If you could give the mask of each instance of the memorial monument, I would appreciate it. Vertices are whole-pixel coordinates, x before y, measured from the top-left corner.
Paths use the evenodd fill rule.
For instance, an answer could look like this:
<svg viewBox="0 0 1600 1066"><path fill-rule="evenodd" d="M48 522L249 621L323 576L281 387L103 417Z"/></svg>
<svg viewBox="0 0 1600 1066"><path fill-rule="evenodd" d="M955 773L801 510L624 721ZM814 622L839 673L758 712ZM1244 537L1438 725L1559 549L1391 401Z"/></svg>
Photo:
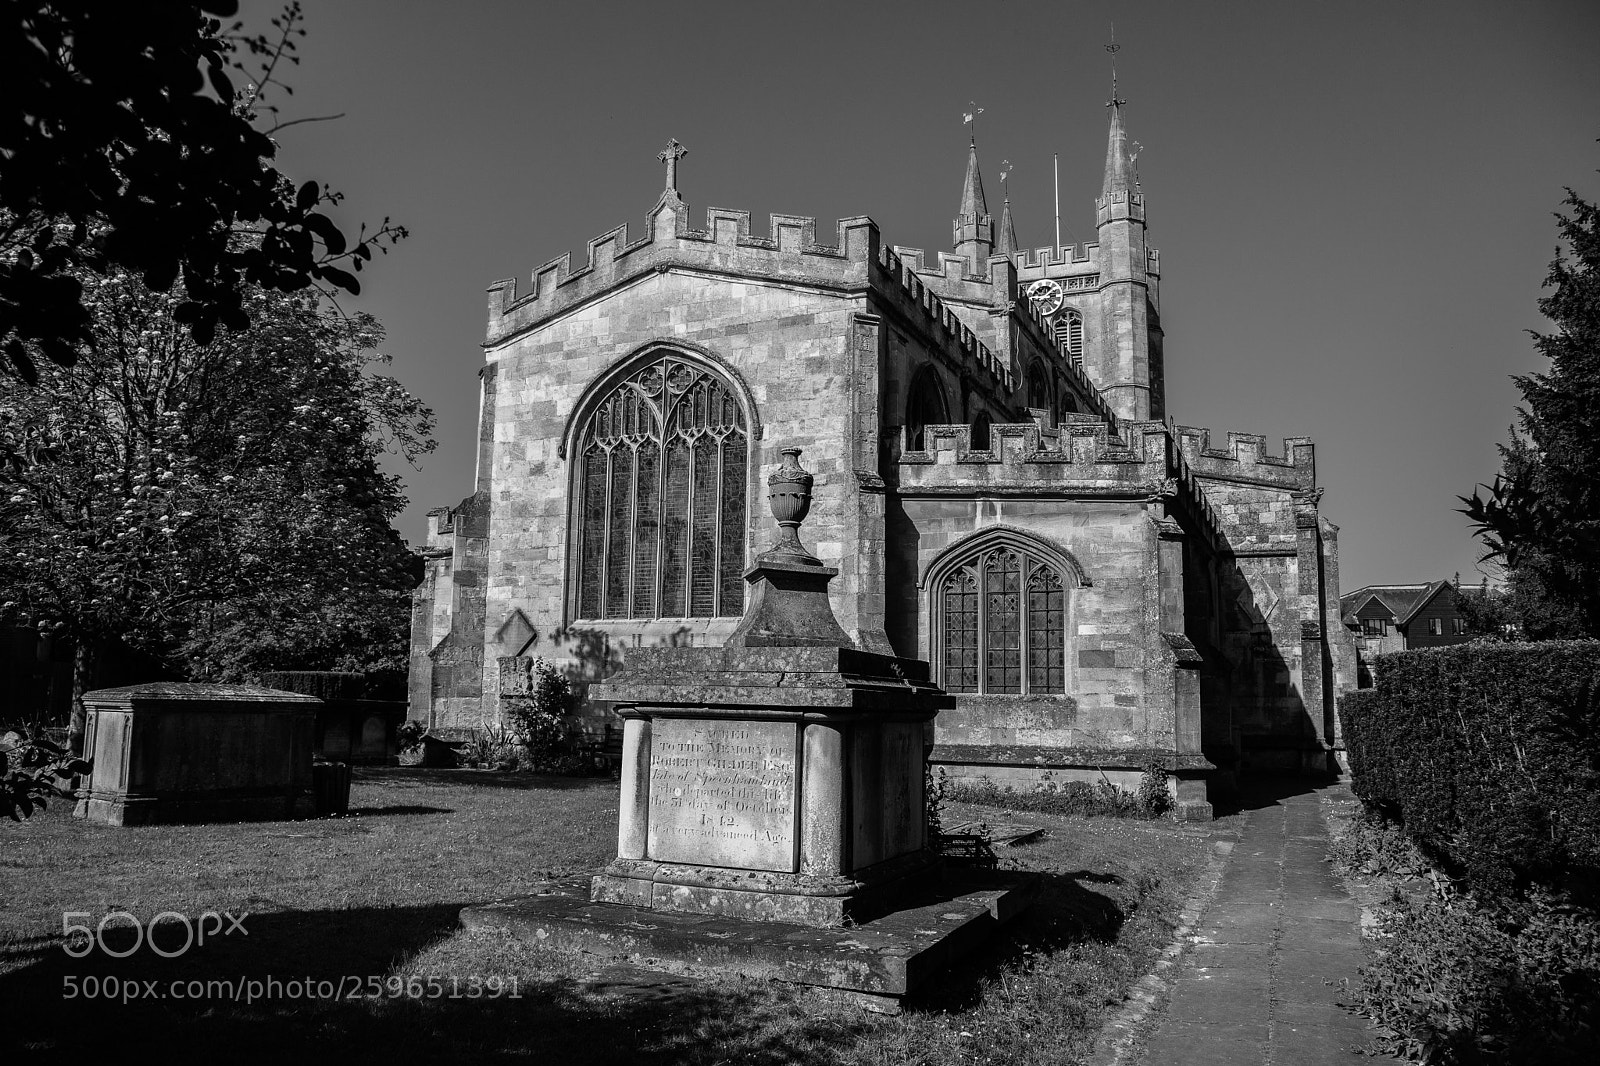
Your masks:
<svg viewBox="0 0 1600 1066"><path fill-rule="evenodd" d="M262 687L181 682L155 682L89 692L82 697L88 713L84 751L94 764L74 812L77 817L114 826L272 820L310 817L317 811L314 796L313 734L315 714L322 701L317 697Z"/></svg>
<svg viewBox="0 0 1600 1066"><path fill-rule="evenodd" d="M896 1004L917 983L1023 906L1028 887L1018 883L978 885L940 877L940 858L928 847L924 789L925 725L952 700L930 681L926 662L858 650L835 620L826 591L837 570L822 565L801 543L797 532L810 506L812 481L792 447L767 482L780 537L743 576L751 586L748 610L724 646L642 649L631 652L625 670L590 693L611 702L625 722L617 858L587 885L554 886L545 896L464 910L464 925L506 927L559 946L684 969L711 967L855 991Z"/></svg>

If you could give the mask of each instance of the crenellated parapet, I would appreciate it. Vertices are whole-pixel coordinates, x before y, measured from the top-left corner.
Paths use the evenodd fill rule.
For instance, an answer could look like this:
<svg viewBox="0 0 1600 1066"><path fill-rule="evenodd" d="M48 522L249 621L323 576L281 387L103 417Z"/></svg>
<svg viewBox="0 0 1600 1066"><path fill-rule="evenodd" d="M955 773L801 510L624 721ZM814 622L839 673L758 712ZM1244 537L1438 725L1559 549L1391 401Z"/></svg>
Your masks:
<svg viewBox="0 0 1600 1066"><path fill-rule="evenodd" d="M1114 189L1110 193L1096 198L1097 225L1111 221L1124 220L1144 222L1146 218L1145 199L1141 191L1124 189Z"/></svg>
<svg viewBox="0 0 1600 1066"><path fill-rule="evenodd" d="M1285 438L1283 456L1268 454L1264 435L1229 431L1226 448L1212 448L1210 430L1186 426L1175 426L1174 430L1186 458L1197 474L1204 478L1302 492L1313 491L1316 485L1315 447L1310 437Z"/></svg>
<svg viewBox="0 0 1600 1066"><path fill-rule="evenodd" d="M1011 367L985 345L919 274L889 247L879 245L878 260L884 280L893 283L893 288L905 299L901 311L920 319L931 340L951 350L988 385L1007 395L1015 388ZM886 298L895 295L892 291L883 293Z"/></svg>
<svg viewBox="0 0 1600 1066"><path fill-rule="evenodd" d="M1167 500L1212 547L1222 549L1226 544L1219 517L1169 425L1155 421L1123 421L1117 431L1104 421L1073 421L1054 428L1031 423L989 426L990 448L974 449L971 443L972 427L965 425L930 425L923 428L924 450L906 450L903 437L897 484L901 493L961 496L1050 496L1131 499L1152 503Z"/></svg>
<svg viewBox="0 0 1600 1066"><path fill-rule="evenodd" d="M1078 244L1070 244L1059 247L1050 246L1020 250L1017 254L1016 263L1019 270L1033 270L1044 271L1052 268L1063 269L1077 267L1094 267L1100 262L1100 246L1097 241Z"/></svg>
<svg viewBox="0 0 1600 1066"><path fill-rule="evenodd" d="M1048 277L1059 282L1065 292L1092 292L1100 287L1102 280L1099 257L1100 245L1094 242L1081 244L1018 250L1008 256L1016 270L1018 283L1025 284ZM917 272L926 277L941 279L947 288L957 282L990 284L990 276L971 275L965 257L938 251L936 262L931 263L923 249L895 246L894 251Z"/></svg>
<svg viewBox="0 0 1600 1066"><path fill-rule="evenodd" d="M903 283L918 293L918 299L930 299L939 304L946 298L959 301L962 297L999 309L1010 303L1024 324L1023 328L1036 347L1055 356L1055 369L1069 380L1073 389L1089 406L1089 414L1111 423L1111 432L1116 433L1116 416L1081 366L1077 365L1056 338L1048 319L1025 299L1009 300L1009 294L996 291L991 275L976 276L967 272L967 259L944 252L938 252L939 270L929 269L924 250L895 245L891 253L900 263ZM932 291L936 286L943 297Z"/></svg>
<svg viewBox="0 0 1600 1066"><path fill-rule="evenodd" d="M489 287L488 343L492 345L641 276L675 267L730 275L764 277L783 282L836 290L858 290L866 286L879 246L879 228L863 215L838 221L834 244L819 243L814 218L782 214L770 215L768 237L751 234L749 212L709 208L703 230L688 226L688 207L673 194L664 195L646 220L644 237L631 241L626 223L589 241L584 265L574 270L567 252L534 270L529 290L521 293L516 279L499 280Z"/></svg>
<svg viewBox="0 0 1600 1066"><path fill-rule="evenodd" d="M1081 366L1074 361L1069 352L1065 341L1057 339L1048 318L1040 312L1034 304L1020 299L1016 306L1020 318L1036 343L1053 352L1057 357L1055 369L1072 383L1073 390L1090 405L1089 415L1109 424L1111 435L1118 434L1118 418Z"/></svg>

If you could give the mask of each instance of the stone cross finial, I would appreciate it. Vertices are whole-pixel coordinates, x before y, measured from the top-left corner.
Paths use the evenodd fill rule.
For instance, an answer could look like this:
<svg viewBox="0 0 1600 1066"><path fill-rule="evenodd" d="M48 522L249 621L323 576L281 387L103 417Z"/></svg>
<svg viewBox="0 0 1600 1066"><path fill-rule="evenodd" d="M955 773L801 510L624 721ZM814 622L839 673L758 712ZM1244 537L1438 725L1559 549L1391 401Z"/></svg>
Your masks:
<svg viewBox="0 0 1600 1066"><path fill-rule="evenodd" d="M665 190L676 193L677 189L677 166L678 160L687 154L688 150L674 139L670 139L665 149L658 154L658 159L666 164L666 177Z"/></svg>

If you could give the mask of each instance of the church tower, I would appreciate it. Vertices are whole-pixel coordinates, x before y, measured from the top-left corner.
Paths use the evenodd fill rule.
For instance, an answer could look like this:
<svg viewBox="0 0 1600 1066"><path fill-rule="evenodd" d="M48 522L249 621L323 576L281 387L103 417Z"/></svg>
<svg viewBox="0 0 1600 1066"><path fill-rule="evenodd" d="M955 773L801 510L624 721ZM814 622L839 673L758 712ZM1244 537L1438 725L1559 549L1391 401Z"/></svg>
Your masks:
<svg viewBox="0 0 1600 1066"><path fill-rule="evenodd" d="M1145 204L1136 176L1121 112L1125 102L1117 98L1114 78L1110 122L1102 192L1095 205L1101 272L1097 339L1086 351L1085 368L1120 418L1161 420L1165 415L1161 328L1159 323L1157 281L1147 244Z"/></svg>
<svg viewBox="0 0 1600 1066"><path fill-rule="evenodd" d="M987 209L979 168L975 139L971 142L958 215L953 222L953 241L956 254L968 260L967 274L986 276L989 270L988 260L994 246L994 229L993 220Z"/></svg>

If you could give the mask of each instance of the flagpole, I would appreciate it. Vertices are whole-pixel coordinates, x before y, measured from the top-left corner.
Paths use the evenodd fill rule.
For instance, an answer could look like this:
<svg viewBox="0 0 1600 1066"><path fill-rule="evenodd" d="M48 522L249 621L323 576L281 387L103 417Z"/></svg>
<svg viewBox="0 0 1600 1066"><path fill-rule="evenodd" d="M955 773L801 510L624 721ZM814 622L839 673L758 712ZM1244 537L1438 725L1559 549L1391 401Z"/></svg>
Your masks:
<svg viewBox="0 0 1600 1066"><path fill-rule="evenodd" d="M1060 213L1059 200L1059 156L1057 152L1054 156L1054 191L1055 213L1055 247L1057 260L1061 257Z"/></svg>

